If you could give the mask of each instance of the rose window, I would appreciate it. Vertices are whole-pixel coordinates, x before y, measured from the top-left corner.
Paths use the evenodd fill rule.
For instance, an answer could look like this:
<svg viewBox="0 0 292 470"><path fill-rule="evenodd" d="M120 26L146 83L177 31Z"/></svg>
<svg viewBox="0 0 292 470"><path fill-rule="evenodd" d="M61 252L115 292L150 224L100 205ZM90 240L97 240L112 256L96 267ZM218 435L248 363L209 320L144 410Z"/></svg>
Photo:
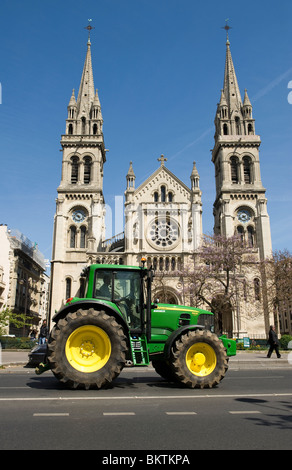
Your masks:
<svg viewBox="0 0 292 470"><path fill-rule="evenodd" d="M179 238L179 230L176 222L169 220L165 220L156 220L149 225L148 234L148 238L149 242L157 248L165 249L173 247L173 245L177 243Z"/></svg>

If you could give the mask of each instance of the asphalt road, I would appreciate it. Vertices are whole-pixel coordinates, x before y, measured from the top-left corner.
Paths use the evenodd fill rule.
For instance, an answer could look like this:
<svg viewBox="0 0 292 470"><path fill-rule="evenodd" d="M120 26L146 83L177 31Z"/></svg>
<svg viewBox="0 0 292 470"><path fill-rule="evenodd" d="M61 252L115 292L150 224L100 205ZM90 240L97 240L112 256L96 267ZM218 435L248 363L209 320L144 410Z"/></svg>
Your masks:
<svg viewBox="0 0 292 470"><path fill-rule="evenodd" d="M231 369L218 387L210 390L190 390L164 381L157 375L152 367L125 369L115 382L112 388L105 390L65 390L49 371L39 377L35 375L33 369L18 368L0 372L0 449L34 449L99 450L100 463L111 463L105 459L119 458L122 451L128 459L136 457L136 461L115 462L132 467L151 462L155 455L186 455L191 461L192 451L220 449L228 450L257 449L291 450L292 412L292 367L269 369ZM141 457L138 450L145 450L149 457Z"/></svg>

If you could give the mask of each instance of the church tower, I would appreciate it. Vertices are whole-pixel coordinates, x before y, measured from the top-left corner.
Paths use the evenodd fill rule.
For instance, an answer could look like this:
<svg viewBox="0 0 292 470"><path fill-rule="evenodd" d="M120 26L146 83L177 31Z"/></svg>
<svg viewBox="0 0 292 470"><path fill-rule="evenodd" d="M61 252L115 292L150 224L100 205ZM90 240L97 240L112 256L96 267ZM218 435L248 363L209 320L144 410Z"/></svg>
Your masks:
<svg viewBox="0 0 292 470"><path fill-rule="evenodd" d="M229 237L237 233L252 247L259 250L260 259L264 259L272 254L272 249L269 216L267 210L267 200L265 195L266 191L262 184L260 172L259 147L261 143L260 136L256 134L251 103L246 90L242 101L231 53L228 32L230 27L226 26L227 35L225 71L223 87L215 118L215 143L212 153L212 158L215 168L216 190L216 199L214 205L214 217L215 221L214 232Z"/></svg>
<svg viewBox="0 0 292 470"><path fill-rule="evenodd" d="M80 276L82 267L86 265L86 251L100 251L105 230L104 213L103 178L103 167L106 160L106 153L103 135L103 122L100 103L97 91L94 87L91 53L90 31L92 27L88 25L89 34L87 44L87 50L78 95L76 100L74 89L68 105L68 113L65 134L61 136L62 155L63 153L61 182L57 190L58 196L56 200L56 212L54 220L54 226L52 260L51 313L61 307L66 298L80 294L83 288Z"/></svg>

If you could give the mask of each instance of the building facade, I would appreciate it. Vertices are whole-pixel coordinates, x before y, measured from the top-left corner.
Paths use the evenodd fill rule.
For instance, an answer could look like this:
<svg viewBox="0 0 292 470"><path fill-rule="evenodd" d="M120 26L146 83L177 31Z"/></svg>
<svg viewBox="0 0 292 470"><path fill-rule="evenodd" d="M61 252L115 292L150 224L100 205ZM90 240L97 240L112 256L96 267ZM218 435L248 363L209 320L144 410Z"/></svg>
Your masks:
<svg viewBox="0 0 292 470"><path fill-rule="evenodd" d="M45 261L43 255L39 250L36 244L32 243L27 237L17 230L9 230L6 225L0 225L0 301L0 309L7 307L11 309L14 313L24 314L29 318L22 329L18 329L11 323L7 330L7 334L13 334L17 336L28 336L31 330L38 331L42 320L47 318L49 312L48 307L49 279L45 272Z"/></svg>
<svg viewBox="0 0 292 470"><path fill-rule="evenodd" d="M61 140L63 154L61 183L57 190L56 212L54 222L54 230L51 277L51 315L63 305L66 298L83 295L84 287L81 272L87 264L98 263L138 265L142 256L147 259L147 265L154 267L157 274L155 283L154 298L173 303L187 303L179 273L199 248L202 240L202 204L199 174L195 162L190 163L190 185L181 181L166 167L167 158L160 156L157 170L136 189L135 163L131 162L126 178L124 213L125 224L124 231L111 239L105 240L105 201L103 191L103 173L106 160L106 152L102 130L103 124L100 101L94 88L91 53L91 42L89 37L87 44L87 50L77 100L73 91L68 107L65 133ZM272 253L271 238L265 191L261 181L259 155L260 137L256 135L251 103L246 92L242 103L230 50L230 44L227 38L224 84L215 119L215 143L211 158L215 166L216 197L214 204L214 232L230 237L238 232L253 248L258 260L264 259ZM265 310L265 296L257 294L256 298L243 296L243 301L234 313L228 334L240 336L263 336L272 320ZM260 287L262 282L256 266L248 281L255 287L254 278Z"/></svg>

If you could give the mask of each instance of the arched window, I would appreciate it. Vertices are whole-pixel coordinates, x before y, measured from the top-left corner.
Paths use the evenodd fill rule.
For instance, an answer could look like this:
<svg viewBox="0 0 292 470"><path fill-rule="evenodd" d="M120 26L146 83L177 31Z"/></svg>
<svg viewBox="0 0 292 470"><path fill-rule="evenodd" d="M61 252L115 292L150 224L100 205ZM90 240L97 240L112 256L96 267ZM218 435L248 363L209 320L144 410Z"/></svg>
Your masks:
<svg viewBox="0 0 292 470"><path fill-rule="evenodd" d="M86 248L86 227L84 226L83 225L80 229L80 248Z"/></svg>
<svg viewBox="0 0 292 470"><path fill-rule="evenodd" d="M231 180L233 184L238 184L239 182L238 162L238 158L234 156L232 156L230 160L231 174Z"/></svg>
<svg viewBox="0 0 292 470"><path fill-rule="evenodd" d="M254 281L254 288L255 296L255 300L260 300L260 280L257 278L255 278Z"/></svg>
<svg viewBox="0 0 292 470"><path fill-rule="evenodd" d="M165 202L166 200L166 190L165 186L161 186L161 202Z"/></svg>
<svg viewBox="0 0 292 470"><path fill-rule="evenodd" d="M65 294L65 298L68 299L71 297L71 278L66 278L65 285L66 290Z"/></svg>
<svg viewBox="0 0 292 470"><path fill-rule="evenodd" d="M226 123L223 125L223 133L224 135L228 135L228 127Z"/></svg>
<svg viewBox="0 0 292 470"><path fill-rule="evenodd" d="M173 194L174 193L170 192L168 194L168 200L170 203L173 202Z"/></svg>
<svg viewBox="0 0 292 470"><path fill-rule="evenodd" d="M237 117L236 115L235 120L236 134L239 135L241 134L241 131L240 120L238 116Z"/></svg>
<svg viewBox="0 0 292 470"><path fill-rule="evenodd" d="M237 228L237 232L238 234L241 238L241 241L243 244L244 240L244 230L242 226L238 226Z"/></svg>
<svg viewBox="0 0 292 470"><path fill-rule="evenodd" d="M97 133L97 126L96 122L93 126L93 135L96 135Z"/></svg>
<svg viewBox="0 0 292 470"><path fill-rule="evenodd" d="M244 179L244 183L247 184L251 184L251 161L250 157L247 157L247 156L243 158Z"/></svg>
<svg viewBox="0 0 292 470"><path fill-rule="evenodd" d="M91 157L88 156L84 158L84 184L89 184L91 179L91 169L92 161Z"/></svg>
<svg viewBox="0 0 292 470"><path fill-rule="evenodd" d="M155 192L154 193L154 202L158 202L158 200L159 196L157 191Z"/></svg>
<svg viewBox="0 0 292 470"><path fill-rule="evenodd" d="M71 158L71 184L77 184L78 180L79 170L79 160L77 156Z"/></svg>
<svg viewBox="0 0 292 470"><path fill-rule="evenodd" d="M169 271L170 263L170 261L168 257L166 257L165 262L165 271Z"/></svg>
<svg viewBox="0 0 292 470"><path fill-rule="evenodd" d="M71 226L70 229L70 248L75 248L76 246L76 228L75 226Z"/></svg>
<svg viewBox="0 0 292 470"><path fill-rule="evenodd" d="M70 123L68 129L68 134L71 135L73 134L73 127L72 123Z"/></svg>
<svg viewBox="0 0 292 470"><path fill-rule="evenodd" d="M81 134L84 135L85 135L86 131L86 118L83 116L81 119Z"/></svg>
<svg viewBox="0 0 292 470"><path fill-rule="evenodd" d="M255 243L255 237L254 228L251 226L250 225L247 229L248 239L248 246L250 247L254 247Z"/></svg>

